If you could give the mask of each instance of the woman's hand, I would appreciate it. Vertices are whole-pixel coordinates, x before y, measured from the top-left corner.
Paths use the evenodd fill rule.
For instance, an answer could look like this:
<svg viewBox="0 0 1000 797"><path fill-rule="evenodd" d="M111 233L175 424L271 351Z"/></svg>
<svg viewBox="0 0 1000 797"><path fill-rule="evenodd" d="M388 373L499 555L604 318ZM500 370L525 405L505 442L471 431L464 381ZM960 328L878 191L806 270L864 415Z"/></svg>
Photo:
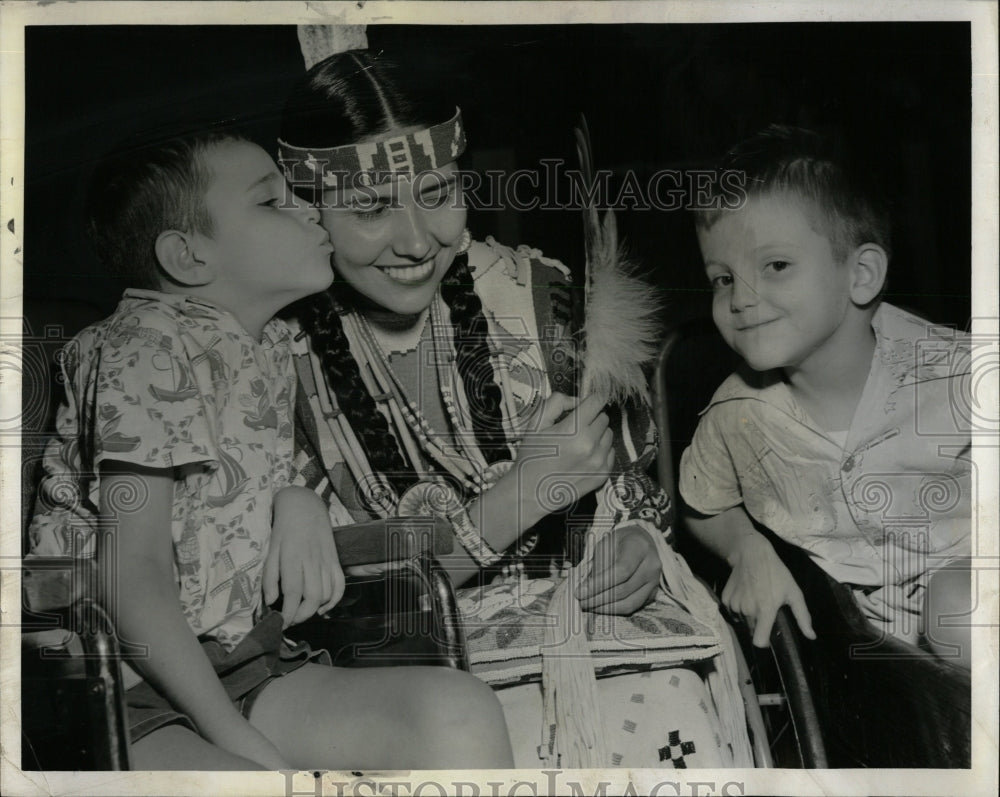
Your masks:
<svg viewBox="0 0 1000 797"><path fill-rule="evenodd" d="M590 397L578 403L576 399L560 393L553 393L528 422L533 431L526 432L517 450L514 466L468 505L470 519L493 550L502 552L544 517L567 506L605 483L614 464L614 455L609 420L598 400ZM480 567L456 542L457 552L442 562L457 585L479 572Z"/></svg>
<svg viewBox="0 0 1000 797"><path fill-rule="evenodd" d="M340 600L344 593L345 581L337 553L327 509L318 495L305 487L287 487L275 494L271 540L263 572L263 596L266 604L273 603L281 592L284 627L304 621L316 613L328 611Z"/></svg>
<svg viewBox="0 0 1000 797"><path fill-rule="evenodd" d="M645 529L636 525L624 525L605 535L596 545L588 574L575 593L584 610L600 613L628 615L643 607L655 597L659 585L661 570L660 559L654 542Z"/></svg>
<svg viewBox="0 0 1000 797"><path fill-rule="evenodd" d="M816 639L804 597L794 578L765 537L757 533L741 537L728 559L732 572L722 592L722 602L728 609L747 618L753 633L753 644L758 647L769 647L772 628L778 611L784 604L789 606L803 633L809 639Z"/></svg>
<svg viewBox="0 0 1000 797"><path fill-rule="evenodd" d="M526 434L518 448L515 466L505 478L516 478L521 488L520 505L527 520L523 527L529 527L546 515L564 508L604 484L614 465L613 437L608 418L599 400L591 395L581 401L560 393L553 393L541 410L536 431Z"/></svg>

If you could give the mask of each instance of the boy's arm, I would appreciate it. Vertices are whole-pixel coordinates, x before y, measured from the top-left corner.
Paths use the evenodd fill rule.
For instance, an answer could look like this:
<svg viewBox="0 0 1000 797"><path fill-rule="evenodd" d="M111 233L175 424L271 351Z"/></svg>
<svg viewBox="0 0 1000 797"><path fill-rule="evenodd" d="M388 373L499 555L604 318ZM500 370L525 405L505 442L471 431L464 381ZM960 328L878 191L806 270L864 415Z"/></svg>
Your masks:
<svg viewBox="0 0 1000 797"><path fill-rule="evenodd" d="M275 746L243 717L230 700L182 612L173 570L173 548L170 530L173 498L173 476L169 470L145 468L130 464L104 462L101 467L100 514L102 528L113 529L113 534L102 537L97 550L102 573L114 575L102 584L105 604L112 614L122 640L146 646L146 656L129 662L177 708L193 719L202 737L219 747L272 770L289 768ZM138 496L134 507L125 505L122 496Z"/></svg>
<svg viewBox="0 0 1000 797"><path fill-rule="evenodd" d="M777 612L784 604L790 607L802 631L807 638L815 639L810 616L802 593L791 574L780 559L768 540L756 530L744 508L740 505L713 516L701 516L688 512L685 518L688 527L696 538L730 565L732 571L721 596L723 602L731 611L743 615L750 621L753 632L753 645L767 648Z"/></svg>
<svg viewBox="0 0 1000 797"><path fill-rule="evenodd" d="M328 611L343 597L345 586L344 574L339 561L328 511L322 499L314 491L302 486L289 486L278 491L274 498L271 540L263 571L263 593L265 604L270 605L281 595L284 627L302 622L314 614Z"/></svg>

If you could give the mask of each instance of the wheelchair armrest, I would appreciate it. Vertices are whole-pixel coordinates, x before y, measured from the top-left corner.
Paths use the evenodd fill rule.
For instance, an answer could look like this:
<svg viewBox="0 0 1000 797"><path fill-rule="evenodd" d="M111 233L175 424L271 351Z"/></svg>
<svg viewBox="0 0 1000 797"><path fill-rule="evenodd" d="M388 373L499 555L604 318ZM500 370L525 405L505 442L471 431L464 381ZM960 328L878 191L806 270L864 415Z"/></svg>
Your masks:
<svg viewBox="0 0 1000 797"><path fill-rule="evenodd" d="M91 722L92 761L94 769L125 770L129 768L128 735L119 643L112 623L102 606L90 596L96 595L98 568L94 560L65 557L38 557L25 559L22 576L22 689L34 688L33 683L47 683L52 677L66 674L66 668L45 668L46 661L66 659L67 654L54 649L53 630L68 629L63 639L74 633L82 646L83 682L86 695L84 700ZM26 709L24 714L26 738L31 738L40 721ZM47 732L43 722L40 734Z"/></svg>
<svg viewBox="0 0 1000 797"><path fill-rule="evenodd" d="M339 560L343 567L409 560L427 551L434 556L451 553L453 549L454 539L450 524L445 519L420 516L383 519L336 527L334 533Z"/></svg>
<svg viewBox="0 0 1000 797"><path fill-rule="evenodd" d="M22 604L25 611L32 614L52 613L68 619L73 605L83 597L95 594L98 567L95 560L66 557L29 557L24 560L22 571Z"/></svg>
<svg viewBox="0 0 1000 797"><path fill-rule="evenodd" d="M469 666L463 630L451 581L446 571L428 551L423 551L412 558L395 562L380 576L349 577L347 590L340 602L329 611L286 629L285 636L310 643L311 647L327 649L337 666L438 665L467 670Z"/></svg>
<svg viewBox="0 0 1000 797"><path fill-rule="evenodd" d="M882 632L869 623L854 598L850 587L835 581L801 551L779 542L774 546L802 588L818 639L813 642L803 637L790 611L785 606L775 632L786 638L778 643L776 654L786 642L794 643L822 726L831 766L925 767L968 767L971 760L971 676L968 670Z"/></svg>

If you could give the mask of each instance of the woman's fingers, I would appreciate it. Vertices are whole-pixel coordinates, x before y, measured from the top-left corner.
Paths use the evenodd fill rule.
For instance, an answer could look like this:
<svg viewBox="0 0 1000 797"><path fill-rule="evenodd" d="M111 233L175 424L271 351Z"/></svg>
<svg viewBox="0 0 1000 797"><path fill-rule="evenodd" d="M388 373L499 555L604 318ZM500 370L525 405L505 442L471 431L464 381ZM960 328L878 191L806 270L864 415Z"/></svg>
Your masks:
<svg viewBox="0 0 1000 797"><path fill-rule="evenodd" d="M622 614L630 614L645 605L655 592L658 585L655 581L651 584L647 577L637 570L624 580L611 583L606 589L598 591L590 597L580 601L581 609L595 613Z"/></svg>
<svg viewBox="0 0 1000 797"><path fill-rule="evenodd" d="M776 617L777 611L780 605L769 605L760 612L757 615L753 620L753 645L757 647L764 648L769 647L771 631Z"/></svg>
<svg viewBox="0 0 1000 797"><path fill-rule="evenodd" d="M327 559L328 571L330 578L330 590L328 600L319 607L319 612L324 613L333 608L343 597L346 587L346 582L345 575L337 554L335 543L332 542L332 535L331 538L329 555Z"/></svg>
<svg viewBox="0 0 1000 797"><path fill-rule="evenodd" d="M658 588L660 577L659 555L645 530L640 528L621 528L603 538L595 549L590 572L576 593L583 609L591 611L623 614L632 612L644 605L655 593Z"/></svg>
<svg viewBox="0 0 1000 797"><path fill-rule="evenodd" d="M283 568L281 576L281 583L282 605L281 613L283 617L283 623L285 627L294 623L302 597L303 585L303 575L300 568Z"/></svg>
<svg viewBox="0 0 1000 797"><path fill-rule="evenodd" d="M578 399L560 392L553 392L543 405L536 428L539 429L545 429L555 424L568 412L572 410L576 407Z"/></svg>
<svg viewBox="0 0 1000 797"><path fill-rule="evenodd" d="M574 421L582 426L588 426L594 422L603 411L604 405L595 395L591 394L577 404L574 413L565 419L565 423Z"/></svg>
<svg viewBox="0 0 1000 797"><path fill-rule="evenodd" d="M303 584L301 598L294 614L293 623L303 622L315 613L323 599L324 579L321 565L317 559L311 558L303 563L302 578Z"/></svg>

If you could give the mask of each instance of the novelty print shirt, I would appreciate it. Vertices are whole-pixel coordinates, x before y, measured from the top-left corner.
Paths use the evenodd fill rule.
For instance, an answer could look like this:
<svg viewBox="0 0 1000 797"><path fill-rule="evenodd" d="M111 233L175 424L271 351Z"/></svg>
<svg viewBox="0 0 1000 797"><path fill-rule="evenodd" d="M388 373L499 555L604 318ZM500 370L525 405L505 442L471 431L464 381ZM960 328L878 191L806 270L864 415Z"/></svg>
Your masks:
<svg viewBox="0 0 1000 797"><path fill-rule="evenodd" d="M287 326L274 319L266 325L260 342L254 340L228 311L198 299L153 291L127 290L113 315L81 332L63 351L62 368L67 396L57 415L57 437L47 445L43 465L45 473L30 534L34 555L94 556L95 534L115 532L97 528L101 462L108 460L170 470L175 476L172 525L175 570L183 612L195 635L210 635L228 649L234 647L251 628L260 607L263 563L268 549L273 494L288 484L292 459L295 378ZM124 510L142 499L138 493L111 497Z"/></svg>
<svg viewBox="0 0 1000 797"><path fill-rule="evenodd" d="M919 588L924 576L954 557L968 554L971 527L970 460L971 442L969 388L971 360L968 340L947 328L937 327L883 302L872 319L876 345L871 368L845 442L819 428L802 409L776 373L735 372L722 384L705 410L691 445L682 456L680 488L685 501L696 511L713 516L742 503L751 516L783 538L807 550L828 573L841 582L867 587L855 592L873 619L885 619L897 611L918 612ZM880 597L876 587L887 587Z"/></svg>

